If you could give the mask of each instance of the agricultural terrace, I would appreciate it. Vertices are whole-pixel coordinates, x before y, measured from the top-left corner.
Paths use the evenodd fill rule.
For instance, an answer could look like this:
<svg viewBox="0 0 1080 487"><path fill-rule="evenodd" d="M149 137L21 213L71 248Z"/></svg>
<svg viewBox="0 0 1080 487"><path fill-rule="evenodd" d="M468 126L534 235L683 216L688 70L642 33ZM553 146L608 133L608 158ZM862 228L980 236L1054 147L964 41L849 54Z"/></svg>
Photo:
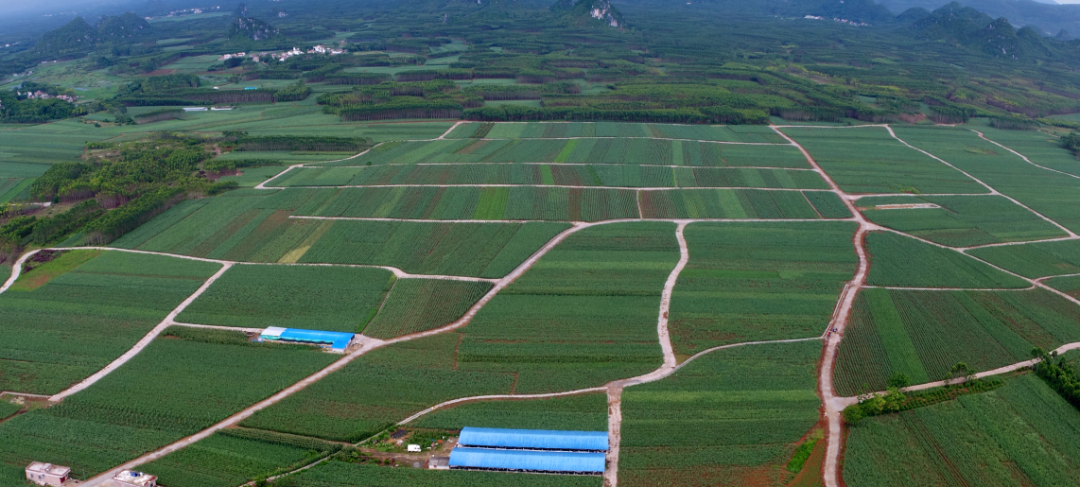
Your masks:
<svg viewBox="0 0 1080 487"><path fill-rule="evenodd" d="M172 487L227 487L278 475L275 486L506 484L507 473L386 468L364 460L373 440L403 425L449 435L466 426L610 431L605 478L514 475L514 485L825 485L882 485L881 471L910 472L898 485L983 484L989 474L951 467L979 453L1022 485L1057 485L1073 468L1047 462L1073 455L1065 435L1078 414L1041 381L1025 371L1033 348L1065 351L1078 347L1080 314L1079 165L1068 151L1033 133L971 127L865 125L729 126L626 123L347 123L307 102L207 113L164 121L122 136L113 126L94 131L72 121L0 130L0 155L40 151L0 170L0 197L19 197L49 162L76 158L87 141L136 140L150 130L246 130L254 137L329 136L365 139L363 152L285 150L269 146L216 154L211 161L242 188L179 202L103 247L25 254L0 296L0 328L11 339L0 346L0 390L52 396L52 407L0 407L0 476L13 482L30 459L69 465L91 487L121 468L140 468ZM923 389L955 373L958 361L983 374L1017 372L1000 387L842 427L841 409L902 379ZM252 342L267 325L358 333L343 356L312 347ZM899 449L914 450L915 470L894 463ZM962 431L974 440L963 445L947 443ZM86 240L78 233L63 242L75 248Z"/></svg>

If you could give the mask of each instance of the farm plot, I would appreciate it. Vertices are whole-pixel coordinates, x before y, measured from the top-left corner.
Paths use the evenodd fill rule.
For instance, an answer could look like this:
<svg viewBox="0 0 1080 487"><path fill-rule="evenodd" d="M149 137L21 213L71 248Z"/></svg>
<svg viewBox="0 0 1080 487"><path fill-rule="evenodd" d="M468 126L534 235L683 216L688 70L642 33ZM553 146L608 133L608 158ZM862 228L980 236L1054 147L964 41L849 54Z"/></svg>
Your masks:
<svg viewBox="0 0 1080 487"><path fill-rule="evenodd" d="M0 424L0 463L22 467L34 460L71 466L74 473L86 478L149 451L201 430L219 421L328 365L335 357L301 345L274 345L253 343L242 333L217 330L202 330L172 327L129 362L87 389L69 397L55 407L36 410Z"/></svg>
<svg viewBox="0 0 1080 487"><path fill-rule="evenodd" d="M497 370L516 374L515 392L524 394L554 392L602 385L609 381L650 372L662 363L656 328L660 297L667 277L680 257L674 224L649 222L612 224L588 228L572 235L543 257L525 274L491 300L463 330L465 336L458 348L461 370Z"/></svg>
<svg viewBox="0 0 1080 487"><path fill-rule="evenodd" d="M1070 276L1051 279L1046 281L1046 284L1053 288L1063 292L1071 296L1080 298L1080 276Z"/></svg>
<svg viewBox="0 0 1080 487"><path fill-rule="evenodd" d="M179 322L253 328L262 328L270 326L359 333L376 314L394 282L394 274L387 270L367 268L242 265L231 268L176 318Z"/></svg>
<svg viewBox="0 0 1080 487"><path fill-rule="evenodd" d="M638 486L654 485L701 486L785 485L793 475L784 469L797 444L819 419L820 401L815 393L815 365L821 354L821 344L816 342L751 346L718 351L698 358L670 377L657 382L626 388L622 397L622 435L619 475L619 485Z"/></svg>
<svg viewBox="0 0 1080 487"><path fill-rule="evenodd" d="M867 282L871 285L878 286L985 289L1000 288L1025 288L1031 286L1026 281L996 269L960 253L928 244L900 235L889 232L872 232L866 238L868 249L873 261Z"/></svg>
<svg viewBox="0 0 1080 487"><path fill-rule="evenodd" d="M843 466L844 481L851 487L889 486L970 485L1004 487L1073 485L1080 470L1073 460L1080 454L1080 413L1033 375L1029 374L1006 381L1003 387L981 394L961 396L956 400L900 413L867 418L850 428Z"/></svg>
<svg viewBox="0 0 1080 487"><path fill-rule="evenodd" d="M447 325L459 318L492 287L490 283L440 280L430 279L399 279L394 284L392 291L373 320L362 330L365 335L374 338L387 339L428 330Z"/></svg>
<svg viewBox="0 0 1080 487"><path fill-rule="evenodd" d="M579 188L509 187L480 188L476 187L402 187L382 188L304 189L284 191L288 193L313 192L312 199L322 198L325 203L318 207L308 204L296 211L295 215L306 216L440 220L538 220L561 221L595 221L638 217L635 191L622 189Z"/></svg>
<svg viewBox="0 0 1080 487"><path fill-rule="evenodd" d="M409 424L414 427L450 430L459 430L466 426L496 428L594 431L606 431L608 426L607 409L607 398L605 393L592 393L581 395L545 399L484 401L468 403L428 414Z"/></svg>
<svg viewBox="0 0 1080 487"><path fill-rule="evenodd" d="M784 128L783 131L801 144L843 190L850 193L956 193L975 194L988 193L986 189L960 172L903 145L891 137L884 128L864 128L845 130L834 130L807 128Z"/></svg>
<svg viewBox="0 0 1080 487"><path fill-rule="evenodd" d="M975 249L967 251L972 255L1008 270L1030 278L1080 273L1080 241L1076 240L1049 242Z"/></svg>
<svg viewBox="0 0 1080 487"><path fill-rule="evenodd" d="M787 168L809 168L805 159L795 147L788 145L751 146L675 140L614 138L610 139L477 139L389 142L377 146L358 158L328 165L366 165L430 163L508 163L512 162L541 163L638 164L692 166L745 166Z"/></svg>
<svg viewBox="0 0 1080 487"><path fill-rule="evenodd" d="M905 374L915 384L943 379L959 361L978 371L984 371L1029 359L1032 348L1037 346L1049 350L1080 339L1080 330L1075 325L1080 319L1080 308L1060 297L1045 290L1014 292L938 292L867 289L860 292L852 312L851 320L839 349L834 381L838 394L849 396L864 392L864 384L874 391L884 390L889 378L896 374Z"/></svg>
<svg viewBox="0 0 1080 487"><path fill-rule="evenodd" d="M284 200L278 200L285 209L278 213L278 204L268 201L281 193L246 192L239 190L220 197L183 202L114 242L116 247L254 262L284 262L383 265L397 267L411 273L491 277L502 277L569 225L561 223L452 223L377 221L329 221L288 219L298 204ZM288 190L285 195L312 196L305 190ZM321 204L317 199L312 206Z"/></svg>
<svg viewBox="0 0 1080 487"><path fill-rule="evenodd" d="M92 374L125 352L220 268L216 265L163 257L94 251L72 251L21 275L19 280L0 297L0 375L0 390L42 394L56 393Z"/></svg>
<svg viewBox="0 0 1080 487"><path fill-rule="evenodd" d="M1054 173L1031 165L1009 152L980 138L974 133L965 129L928 129L906 126L895 129L898 136L914 146L921 148L947 161L1016 200L1075 232L1080 230L1080 212L1075 211L1080 205L1080 179Z"/></svg>
<svg viewBox="0 0 1080 487"><path fill-rule="evenodd" d="M852 218L851 212L837 193L829 191L806 191L802 193L814 207L822 218L833 219Z"/></svg>
<svg viewBox="0 0 1080 487"><path fill-rule="evenodd" d="M863 209L864 216L878 224L917 236L943 245L962 247L1007 242L1039 240L1066 236L1065 232L1027 210L1000 196L958 196L928 197L897 197L865 198L858 200L858 206ZM940 205L940 208L897 208L875 209L883 205L928 204Z"/></svg>
<svg viewBox="0 0 1080 487"><path fill-rule="evenodd" d="M693 223L685 231L690 257L688 265L680 274L672 298L669 327L675 351L680 354L690 355L711 347L737 342L818 336L825 331L844 283L853 277L856 261L852 240L857 225L847 222L822 222L818 223Z"/></svg>
<svg viewBox="0 0 1080 487"><path fill-rule="evenodd" d="M141 466L139 470L159 477L159 483L173 487L234 487L255 479L291 470L311 463L315 460L340 449L341 445L316 439L265 431L239 428L229 428L163 458Z"/></svg>
<svg viewBox="0 0 1080 487"><path fill-rule="evenodd" d="M631 166L627 165L513 164L448 164L444 165L399 165L335 167L307 167L290 171L280 178L271 182L270 187L374 186L381 185L530 185L640 187L733 187L801 189L828 189L827 183L815 172L798 170L745 168Z"/></svg>
<svg viewBox="0 0 1080 487"><path fill-rule="evenodd" d="M42 164L27 164L7 161L6 159L15 155L0 150L0 186L0 205L15 200L29 199L29 188L35 178L44 173L49 166Z"/></svg>
<svg viewBox="0 0 1080 487"><path fill-rule="evenodd" d="M7 126L0 128L0 153L21 164L30 165L50 165L59 162L78 162L87 141L100 141L118 134L104 131L82 123L77 120L66 120L47 124ZM6 166L10 163L5 161L1 165Z"/></svg>
<svg viewBox="0 0 1080 487"><path fill-rule="evenodd" d="M350 363L340 370L254 415L244 422L243 426L287 433L353 442L364 439L419 411L444 401L465 396L510 393L513 387L515 377L509 372L470 371L460 369L455 348L461 337L456 333L449 333L400 343L374 351Z"/></svg>
<svg viewBox="0 0 1080 487"><path fill-rule="evenodd" d="M488 487L505 486L510 481L514 486L527 487L599 487L604 483L600 477L584 476L510 474L502 472L460 471L443 471L423 469L382 467L363 464L353 464L337 461L331 461L274 483L282 487L349 487L357 485L381 486L440 487Z"/></svg>
<svg viewBox="0 0 1080 487"><path fill-rule="evenodd" d="M639 197L642 218L672 219L670 218L691 219L817 219L822 218L801 191L774 191L731 189L688 189L686 190L669 190L641 191Z"/></svg>
<svg viewBox="0 0 1080 487"><path fill-rule="evenodd" d="M590 138L595 137L610 138L631 137L681 139L708 141L763 143L784 144L784 140L767 127L753 126L685 125L603 122L594 123L578 122L561 123L528 122L524 123L493 123L485 137L491 139L558 138ZM460 125L447 138L468 138L476 136L485 124L481 123L469 123Z"/></svg>
<svg viewBox="0 0 1080 487"><path fill-rule="evenodd" d="M1080 176L1080 161L1068 150L1062 147L1058 138L1039 131L1021 131L996 129L991 127L980 127L979 129L988 138L1022 154L1034 163L1046 167L1075 175Z"/></svg>

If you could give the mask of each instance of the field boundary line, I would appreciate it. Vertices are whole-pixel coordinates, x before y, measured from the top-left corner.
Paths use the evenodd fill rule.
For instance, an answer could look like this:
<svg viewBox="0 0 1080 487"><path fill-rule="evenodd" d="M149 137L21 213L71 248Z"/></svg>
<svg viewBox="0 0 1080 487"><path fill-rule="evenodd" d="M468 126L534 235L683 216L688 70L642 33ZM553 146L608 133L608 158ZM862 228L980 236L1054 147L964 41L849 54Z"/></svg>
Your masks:
<svg viewBox="0 0 1080 487"><path fill-rule="evenodd" d="M897 136L891 126L885 124L885 127L892 137L903 144L924 154L958 171L990 190L992 195L1002 196L1017 205L1025 209L1057 227L1063 231L1069 236L1074 237L1080 237L1076 233L1057 222L1025 205L1009 195L1000 192L988 184L942 159L922 149L915 147Z"/></svg>
<svg viewBox="0 0 1080 487"><path fill-rule="evenodd" d="M448 129L442 134L434 140L446 140L446 136L450 134L456 128L461 125L469 122L465 120L460 120L456 122ZM455 138L450 140L456 140Z"/></svg>
<svg viewBox="0 0 1080 487"><path fill-rule="evenodd" d="M579 136L575 137L530 137L508 138L490 138L486 137L474 140L505 141L503 140L568 140L591 139L631 139L654 140L687 141L689 142L710 143L729 145L770 146L784 146L789 144L753 142L724 141L697 139L675 138L640 136ZM431 139L406 139L401 142L431 142L440 140L457 141L462 141L473 140L471 137L459 138L440 138Z"/></svg>
<svg viewBox="0 0 1080 487"><path fill-rule="evenodd" d="M85 250L96 250L113 251L167 257L218 264L225 264L243 266L276 266L307 267L325 267L381 269L390 272L400 279L427 279L494 283L499 279L464 276L413 274L396 267L379 265L357 264L313 263L246 262L211 259L160 252L110 247L86 246L88 247L54 247L36 250L33 253L43 250L70 251Z"/></svg>
<svg viewBox="0 0 1080 487"><path fill-rule="evenodd" d="M163 320L126 352L102 369L76 384L50 397L50 402L58 402L71 395L81 391L91 386L131 360L150 344L157 336L175 323L175 318L210 287L214 282L228 271L234 265L230 263L224 263L220 269L211 276L192 294L171 311Z"/></svg>
<svg viewBox="0 0 1080 487"><path fill-rule="evenodd" d="M535 184L485 183L472 184L467 182L460 184L396 184L350 185L334 185L312 186L301 185L291 186L276 186L264 187L259 189L349 189L378 188L424 188L428 187L439 188L471 187L486 188L544 188L587 189L630 190L639 191L664 191L675 190L680 191L703 190L746 190L800 192L805 191L829 191L825 189L803 188L773 188L730 186L703 186L643 187L623 186Z"/></svg>
<svg viewBox="0 0 1080 487"><path fill-rule="evenodd" d="M962 292L966 291L977 292L999 292L1026 291L1033 290L1038 287L1034 284L1024 288L952 288L944 287L940 288L928 287L885 286L873 285L865 285L861 287L864 289L880 289L906 291L925 291Z"/></svg>
<svg viewBox="0 0 1080 487"><path fill-rule="evenodd" d="M647 222L667 222L676 223L684 221L699 223L771 223L778 222L782 223L805 222L809 223L818 222L858 221L854 218L817 219L819 218L801 219L723 219L716 218L712 219L704 218L695 219L675 218L629 218L605 220L599 220L591 222L559 220L467 220L451 219L443 220L421 219L385 218L377 217L343 217L292 215L289 219L331 220L354 221L388 221L434 223L499 223L503 224L522 223L565 223L585 225L598 225L616 223Z"/></svg>
<svg viewBox="0 0 1080 487"><path fill-rule="evenodd" d="M174 326L191 328L223 330L250 333L261 333L265 330L262 328L231 327L230 326L198 324L191 323L175 322L175 321L170 325Z"/></svg>
<svg viewBox="0 0 1080 487"><path fill-rule="evenodd" d="M1038 168L1057 173L1080 180L1080 176L1043 166L1035 163L1019 152L986 137L982 132L972 129L972 132L976 133L981 138L1010 152L1019 157L1029 164Z"/></svg>
<svg viewBox="0 0 1080 487"><path fill-rule="evenodd" d="M1080 237L1075 237L1068 236L1037 240L1032 240L1008 242L1003 242L987 244L962 247L952 247L955 249L965 251L985 248L1009 246L1024 245L1039 243L1045 243L1076 240L1080 239Z"/></svg>
<svg viewBox="0 0 1080 487"><path fill-rule="evenodd" d="M424 416L441 409L467 403L500 400L532 400L564 397L606 391L606 386L595 387L554 393L526 394L517 395L513 394L502 394L492 395L470 396L451 400L443 402L416 413L396 423L399 425L404 425Z"/></svg>

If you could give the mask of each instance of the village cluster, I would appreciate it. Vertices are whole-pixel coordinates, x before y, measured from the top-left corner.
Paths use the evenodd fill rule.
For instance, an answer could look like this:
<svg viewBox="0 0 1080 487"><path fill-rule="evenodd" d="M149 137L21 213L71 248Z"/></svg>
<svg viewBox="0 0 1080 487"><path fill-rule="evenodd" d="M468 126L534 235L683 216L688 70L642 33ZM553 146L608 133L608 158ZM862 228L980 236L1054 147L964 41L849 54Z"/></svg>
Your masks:
<svg viewBox="0 0 1080 487"><path fill-rule="evenodd" d="M273 52L261 52L250 56L253 61L258 62L262 59L272 58L280 61L284 61L292 57L304 54L321 54L338 55L346 53L348 50L331 48L320 44L315 46L310 49L303 51L295 47L291 50L279 53ZM242 52L222 55L219 60L223 61L231 59L248 57L248 53Z"/></svg>

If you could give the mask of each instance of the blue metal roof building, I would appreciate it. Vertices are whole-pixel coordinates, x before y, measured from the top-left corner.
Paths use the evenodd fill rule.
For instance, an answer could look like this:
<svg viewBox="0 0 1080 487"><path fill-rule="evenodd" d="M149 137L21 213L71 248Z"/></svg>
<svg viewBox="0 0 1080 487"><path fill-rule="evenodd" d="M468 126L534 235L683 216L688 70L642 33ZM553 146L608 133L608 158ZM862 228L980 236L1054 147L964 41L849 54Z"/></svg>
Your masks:
<svg viewBox="0 0 1080 487"><path fill-rule="evenodd" d="M588 474L602 474L605 469L605 453L509 450L457 447L451 451L449 463L450 469L474 469L539 472Z"/></svg>
<svg viewBox="0 0 1080 487"><path fill-rule="evenodd" d="M465 427L461 432L458 442L460 446L508 449L537 450L587 451L603 452L607 451L609 446L608 433L604 431L568 431L546 430L530 430L487 428Z"/></svg>
<svg viewBox="0 0 1080 487"><path fill-rule="evenodd" d="M288 341L327 345L334 351L344 351L355 335L351 333L335 332L275 327L267 327L260 335L260 339L267 340L273 340Z"/></svg>

